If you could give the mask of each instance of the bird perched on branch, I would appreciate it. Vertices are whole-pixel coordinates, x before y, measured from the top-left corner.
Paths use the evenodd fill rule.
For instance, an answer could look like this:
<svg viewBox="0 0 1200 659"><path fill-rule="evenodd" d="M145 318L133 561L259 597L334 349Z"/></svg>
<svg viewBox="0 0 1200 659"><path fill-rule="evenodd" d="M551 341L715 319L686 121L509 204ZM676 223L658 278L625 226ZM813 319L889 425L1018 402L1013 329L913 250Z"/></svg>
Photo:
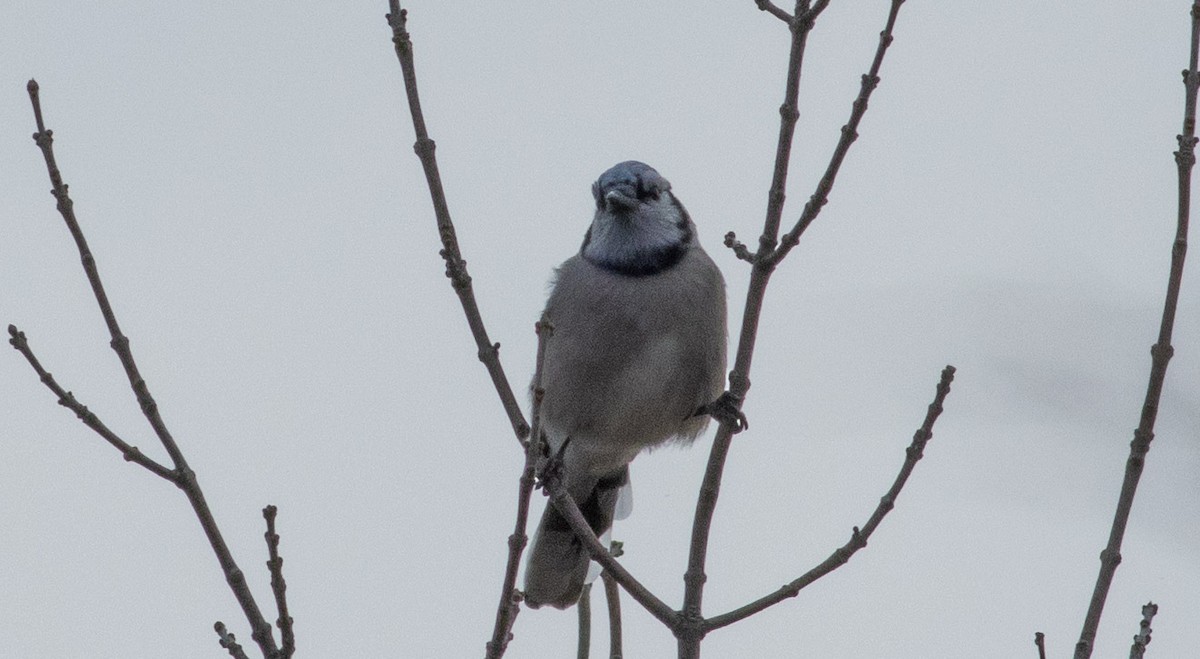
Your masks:
<svg viewBox="0 0 1200 659"><path fill-rule="evenodd" d="M558 267L545 312L555 331L546 348L542 381L541 426L567 489L598 537L611 527L620 489L628 484L628 465L642 450L673 441L688 443L705 429L710 415L730 419L739 430L745 421L731 395L723 394L726 359L726 310L724 281L720 271L699 244L693 222L664 177L645 163L627 160L608 169L592 186L597 210L578 253ZM588 571L589 555L562 515L550 502L536 532L525 575L525 601L534 608L545 605L566 609L578 600Z"/></svg>

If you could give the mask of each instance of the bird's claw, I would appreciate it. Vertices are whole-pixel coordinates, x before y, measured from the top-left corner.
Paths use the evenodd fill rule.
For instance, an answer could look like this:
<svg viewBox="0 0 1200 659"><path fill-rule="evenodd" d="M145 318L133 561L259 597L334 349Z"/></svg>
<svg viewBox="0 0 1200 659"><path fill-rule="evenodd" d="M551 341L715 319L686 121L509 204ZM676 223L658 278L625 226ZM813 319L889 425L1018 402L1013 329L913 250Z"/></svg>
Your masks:
<svg viewBox="0 0 1200 659"><path fill-rule="evenodd" d="M694 415L698 416L707 414L715 419L720 423L728 423L731 427L734 435L749 428L748 420L745 414L740 410L741 399L730 392L726 391L715 400L700 407Z"/></svg>
<svg viewBox="0 0 1200 659"><path fill-rule="evenodd" d="M535 470L537 478L537 487L549 494L550 488L562 475L565 451L570 441L569 436L554 454L550 454L549 445L543 441L540 448L540 453Z"/></svg>

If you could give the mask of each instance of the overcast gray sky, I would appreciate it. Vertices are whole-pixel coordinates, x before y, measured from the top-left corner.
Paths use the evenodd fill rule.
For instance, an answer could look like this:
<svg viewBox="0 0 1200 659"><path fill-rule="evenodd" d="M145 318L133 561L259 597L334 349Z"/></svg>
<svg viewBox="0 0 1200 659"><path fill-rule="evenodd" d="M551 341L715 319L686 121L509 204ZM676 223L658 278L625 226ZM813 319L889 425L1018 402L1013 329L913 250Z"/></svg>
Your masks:
<svg viewBox="0 0 1200 659"><path fill-rule="evenodd" d="M0 321L21 326L49 371L125 438L166 461L130 394L53 199L33 133L25 81L37 77L57 154L114 305L167 422L195 468L234 552L265 608L270 602L260 508L276 503L301 657L478 657L491 630L522 461L445 277L382 2L129 2L10 3L0 24ZM1052 657L1069 656L1087 606L1140 407L1163 296L1175 210L1174 138L1181 123L1189 1L906 2L877 92L827 208L771 282L746 409L753 429L735 439L710 548L706 613L718 614L775 588L818 563L863 523L894 476L945 363L960 370L934 438L895 510L851 563L784 604L705 640L705 657L1034 657L1033 632L1046 632ZM719 239L729 229L751 243L761 226L778 124L788 32L751 1L613 2L602 4L412 1L409 6L425 109L482 311L517 389L532 373L533 330L552 267L576 251L591 214L590 182L617 160L644 159L670 179L729 283L731 327L739 326L747 273ZM223 657L210 625L220 618L247 643L250 634L182 494L121 457L57 404L14 350L0 353L0 655L16 657ZM1162 411L1094 656L1124 657L1146 600L1161 604L1148 657L1188 657L1200 643L1200 281L1194 261L1185 279ZM888 1L835 0L810 38L786 217L794 220L825 164L877 42ZM668 602L679 603L693 505L710 440L687 450L661 450L634 462L636 513L618 528L627 566ZM509 657L569 657L575 615L543 610L519 615ZM626 599L628 658L674 656L673 638Z"/></svg>

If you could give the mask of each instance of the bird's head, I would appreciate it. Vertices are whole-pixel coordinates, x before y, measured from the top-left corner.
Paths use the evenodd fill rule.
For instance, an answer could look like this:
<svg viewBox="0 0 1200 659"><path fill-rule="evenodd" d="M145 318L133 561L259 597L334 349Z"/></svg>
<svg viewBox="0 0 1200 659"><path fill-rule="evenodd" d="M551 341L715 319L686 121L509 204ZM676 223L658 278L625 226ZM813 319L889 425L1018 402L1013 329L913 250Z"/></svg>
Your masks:
<svg viewBox="0 0 1200 659"><path fill-rule="evenodd" d="M670 183L652 167L637 161L624 161L604 172L592 186L597 208L580 253L584 258L600 267L626 275L639 276L654 274L675 265L692 244L694 228L686 211L670 190Z"/></svg>

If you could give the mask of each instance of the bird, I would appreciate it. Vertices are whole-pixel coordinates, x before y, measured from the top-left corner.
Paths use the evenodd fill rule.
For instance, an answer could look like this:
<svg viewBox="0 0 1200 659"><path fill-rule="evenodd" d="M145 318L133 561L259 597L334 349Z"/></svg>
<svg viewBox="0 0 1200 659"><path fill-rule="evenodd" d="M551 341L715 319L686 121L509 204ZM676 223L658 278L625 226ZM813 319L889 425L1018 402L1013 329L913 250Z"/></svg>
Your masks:
<svg viewBox="0 0 1200 659"><path fill-rule="evenodd" d="M596 210L579 251L556 268L544 315L554 330L545 347L541 385L540 424L546 441L545 454L552 456L567 490L598 537L610 529L621 490L629 485L629 464L642 451L670 443L689 444L707 427L710 417L730 418L738 431L744 423L739 401L724 391L727 341L725 283L719 268L699 244L694 223L661 174L643 162L625 160L602 173L592 187ZM534 537L525 572L524 600L532 609L547 605L563 610L578 602L588 571L590 556L557 508L549 502Z"/></svg>

